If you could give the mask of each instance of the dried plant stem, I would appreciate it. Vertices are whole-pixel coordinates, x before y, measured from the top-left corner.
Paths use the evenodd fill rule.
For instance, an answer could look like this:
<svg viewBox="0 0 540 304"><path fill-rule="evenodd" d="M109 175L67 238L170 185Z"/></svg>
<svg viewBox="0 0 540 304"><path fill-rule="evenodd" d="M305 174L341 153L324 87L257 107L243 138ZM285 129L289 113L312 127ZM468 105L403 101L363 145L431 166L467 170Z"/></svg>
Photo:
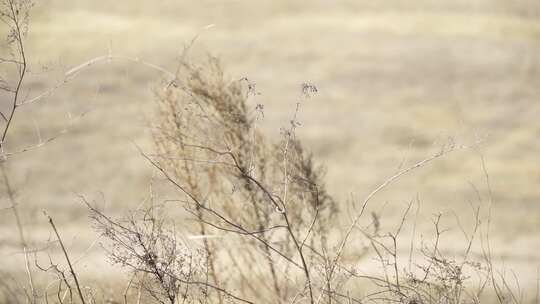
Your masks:
<svg viewBox="0 0 540 304"><path fill-rule="evenodd" d="M126 61L138 64L144 66L162 73L168 77L174 79L174 74L167 70L159 66L149 62L143 60L139 58L135 58L123 56L103 55L91 59L84 62L76 66L64 73L64 78L58 82L58 83L47 90L34 97L27 100L21 101L15 104L17 107L32 104L40 101L46 97L50 96L57 90L68 83L76 77L80 72L93 66L98 64L111 62L112 61Z"/></svg>
<svg viewBox="0 0 540 304"><path fill-rule="evenodd" d="M82 303L83 304L85 304L84 296L83 296L77 276L75 271L74 270L65 247L56 227L53 220L49 215L45 213L45 215L48 219L48 221L52 228L55 234L63 252L71 273L74 279L75 284L77 288L78 294Z"/></svg>
<svg viewBox="0 0 540 304"><path fill-rule="evenodd" d="M270 271L272 278L274 291L278 299L281 301L282 292L279 283L278 277L276 271L275 262L272 257L270 249L268 245L269 240L267 238L264 233L260 236L264 243L262 247L264 251L264 255L267 261ZM251 202L253 207L255 211L259 231L263 231L265 226L261 213L260 208L259 208L255 199L251 193Z"/></svg>
<svg viewBox="0 0 540 304"><path fill-rule="evenodd" d="M315 299L314 298L310 273L303 251L303 241L301 246L297 238L293 233L291 223L287 214L286 205L287 207L289 184L289 149L295 135L295 131L297 124L297 117L300 105L298 102L291 122L291 126L288 132L287 131L286 141L283 153L283 168L284 172L283 177L283 195L282 200L283 210L282 214L286 224L287 230L301 259L303 272L306 278L306 284L308 288L310 299L310 303L314 304ZM260 183L256 183L261 189L267 193L269 193ZM234 163L238 163L236 159Z"/></svg>
<svg viewBox="0 0 540 304"><path fill-rule="evenodd" d="M18 75L17 82L13 91L12 105L7 118L3 115L2 115L6 122L0 140L0 153L3 153L5 140L13 120L17 107L22 85L27 71L27 63L24 44L23 33L21 26L24 21L20 19L19 12L14 1L8 1L9 15L10 19L12 20L13 32L19 57L15 62L18 70Z"/></svg>
<svg viewBox="0 0 540 304"><path fill-rule="evenodd" d="M204 248L206 252L206 261L208 265L208 270L207 274L211 276L214 286L220 286L216 271L213 248L208 239L203 239ZM186 174L188 186L191 189L192 193L198 193L199 191L198 186L194 180L192 175L197 174L191 170L189 166L188 161L184 161L183 164ZM199 221L199 233L202 235L207 235L207 230L206 226L204 223L204 218L203 211L200 206L196 206L196 215ZM218 300L219 304L223 304L223 299L221 293L218 293ZM181 148L185 151L185 147L182 142Z"/></svg>
<svg viewBox="0 0 540 304"><path fill-rule="evenodd" d="M12 37L14 45L13 54L13 59L7 59L0 58L0 63L8 62L15 65L17 72L16 81L14 87L2 87L1 89L13 95L10 101L10 107L7 114L1 113L5 123L1 131L0 144L0 164L4 182L11 206L10 207L14 215L19 235L19 240L24 254L25 262L25 269L32 295L30 302L35 303L37 299L37 294L34 285L34 281L29 260L28 248L14 192L9 180L5 163L7 156L5 152L5 145L8 134L14 120L27 70L27 61L25 49L24 37L25 33L23 29L27 24L28 21L26 15L30 8L13 0L9 0L3 3L6 9L0 12L2 22L6 24L10 27Z"/></svg>
<svg viewBox="0 0 540 304"><path fill-rule="evenodd" d="M438 152L433 155L422 160L410 166L399 171L385 180L385 181L375 188L372 192L367 195L362 204L360 212L355 216L353 221L347 230L339 246L330 268L329 280L331 280L335 270L343 253L345 246L349 243L349 239L353 231L361 219L368 204L375 195L403 176L418 168L422 167L435 160L455 150L456 148L452 142L448 148L444 147ZM468 148L464 146L458 148Z"/></svg>
<svg viewBox="0 0 540 304"><path fill-rule="evenodd" d="M7 190L9 200L11 205L11 209L15 218L18 231L20 244L22 248L24 254L25 262L25 268L29 283L31 291L32 297L31 302L35 304L37 296L34 286L34 282L32 272L30 266L28 248L20 216L18 210L18 205L16 201L14 192L11 186L4 162L0 162L1 171L3 176L4 184Z"/></svg>
<svg viewBox="0 0 540 304"><path fill-rule="evenodd" d="M212 278L214 285L219 286L219 280L217 276L214 258L214 255L212 247L208 239L204 238L203 242L206 254L209 273ZM207 235L206 226L202 220L203 216L201 208L197 208L197 216L199 220L200 235ZM222 298L221 293L218 293L218 301L220 304L224 302Z"/></svg>

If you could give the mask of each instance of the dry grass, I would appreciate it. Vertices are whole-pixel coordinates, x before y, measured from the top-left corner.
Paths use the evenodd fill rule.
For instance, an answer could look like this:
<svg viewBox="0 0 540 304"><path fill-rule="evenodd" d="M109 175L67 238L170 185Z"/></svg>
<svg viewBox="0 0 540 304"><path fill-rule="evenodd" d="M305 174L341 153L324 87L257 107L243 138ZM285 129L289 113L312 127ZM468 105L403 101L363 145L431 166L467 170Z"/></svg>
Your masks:
<svg viewBox="0 0 540 304"><path fill-rule="evenodd" d="M248 77L262 94L253 98L253 103L265 104L265 117L260 124L261 131L274 139L279 138L279 127L287 125L300 92L300 84L309 81L317 85L319 93L307 102L298 118L303 123L297 132L328 170L327 181L329 191L341 202L347 201L352 191L359 199L388 175L392 175L404 159L409 164L430 155L450 135L460 142L468 142L478 135L490 135L481 148L492 179L493 198L492 251L496 260L502 258L508 268L517 269L523 289L535 289L536 274L529 266L538 264L538 191L535 186L540 178L537 164L539 124L536 116L539 111L537 83L539 79L538 6L534 1L524 2L485 1L444 3L423 1L413 4L397 1L384 3L343 1L331 6L316 2L308 6L277 1L260 6L238 1L225 5L210 1L189 4L170 1L158 7L148 2L134 4L73 1L68 4L55 1L37 4L28 43L33 72L27 83L32 96L62 79L65 71L85 60L108 52L110 43L115 54L138 56L174 69L177 51L207 24L217 24L211 30L203 31L192 51L194 59L209 49L219 55L234 79ZM40 211L46 208L61 226L71 252L76 256L86 255L80 263L87 281L106 277L114 282L117 273L96 271L94 265L103 265L101 251L95 248L85 253L96 237L86 219L86 210L73 193L99 197L98 191L103 192L110 212L116 214L137 205L145 195L151 172L132 145L133 139L146 149L151 143L147 125L154 105L152 87L158 73L132 63L115 62L92 67L41 105L25 109L26 120L15 122L13 147L36 142L34 119L44 137L63 130L68 110L75 115L90 109L94 110L73 127L69 135L43 149L19 156L8 164L24 215L24 226L31 231L31 243L37 245L47 239L50 230ZM465 242L451 212L456 212L465 227L474 225L468 201L487 201L484 177L477 153L457 153L399 182L376 198L370 210L380 215L383 229L393 228L401 216L404 202L419 194L422 202L416 234L432 234L430 219L434 212L442 211L449 216L445 223L454 228L447 235L440 250L455 255ZM12 233L1 233L2 255L19 261L17 242ZM1 231L11 231L14 223L10 214L3 211L0 215ZM3 271L13 273L19 271L20 262L0 265ZM367 268L373 268L368 258L360 261ZM479 199L469 180L480 189ZM409 250L402 244L401 253Z"/></svg>

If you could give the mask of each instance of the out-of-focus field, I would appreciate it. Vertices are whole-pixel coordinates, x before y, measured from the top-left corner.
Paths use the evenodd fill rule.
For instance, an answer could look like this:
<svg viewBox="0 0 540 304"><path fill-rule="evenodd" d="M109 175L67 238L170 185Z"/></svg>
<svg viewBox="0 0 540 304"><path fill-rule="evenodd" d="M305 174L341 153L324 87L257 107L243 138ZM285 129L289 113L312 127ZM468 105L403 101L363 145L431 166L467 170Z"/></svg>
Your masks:
<svg viewBox="0 0 540 304"><path fill-rule="evenodd" d="M457 144L469 144L479 137L484 140L478 149L459 150L409 175L376 198L369 207L381 215L383 225L394 227L410 199L420 198L419 234L431 235L430 219L436 211L446 213L444 223L450 230L442 249L450 254L463 248L463 238L452 214L469 230L472 220L470 203L479 204L476 188L486 209L490 200L480 157L484 157L492 188L491 240L494 257L507 269L515 269L525 289L536 285L536 270L540 261L540 1L473 1L260 1L67 1L39 0L32 15L27 47L32 69L27 92L31 97L60 81L67 70L89 59L110 53L141 58L173 70L176 56L198 34L191 58L200 58L207 52L221 58L226 71L234 78L249 77L261 94L252 102L265 105L265 118L261 126L269 136L278 137L280 127L287 125L301 94L302 82L315 83L320 93L301 104L299 135L328 171L327 180L330 192L343 203L353 197L360 200L401 165L409 165L436 152L451 136ZM70 128L70 132L43 148L11 158L7 166L19 194L18 199L28 237L38 245L51 235L42 209L54 217L74 257L83 257L77 265L83 276L107 282L118 276L103 258L103 252L97 245L86 250L97 239L78 196L103 197L111 214L119 214L137 206L146 195L152 170L134 148L133 141L150 149L149 125L154 108L152 89L161 75L152 70L123 60L92 66L37 106L23 108L16 119L8 147L12 149L37 142L36 125L44 138L62 130L69 114L91 111ZM10 272L23 270L12 213L4 210L0 212L0 269ZM3 187L0 209L8 204Z"/></svg>

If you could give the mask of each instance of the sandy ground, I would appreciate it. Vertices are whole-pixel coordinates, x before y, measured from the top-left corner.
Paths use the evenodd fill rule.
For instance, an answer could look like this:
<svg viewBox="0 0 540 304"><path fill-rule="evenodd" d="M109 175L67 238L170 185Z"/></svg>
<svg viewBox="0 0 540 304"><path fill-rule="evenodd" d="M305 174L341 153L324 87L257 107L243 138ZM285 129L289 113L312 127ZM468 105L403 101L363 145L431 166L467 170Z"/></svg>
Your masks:
<svg viewBox="0 0 540 304"><path fill-rule="evenodd" d="M534 287L540 258L540 153L540 5L535 1L455 1L443 4L438 1L384 1L314 1L309 3L234 1L164 1L158 5L148 1L46 1L39 1L34 10L28 40L28 54L33 68L26 90L30 97L61 81L65 72L81 63L106 54L137 57L173 70L176 56L195 36L199 36L190 54L195 60L207 53L220 57L231 78L249 77L261 94L252 102L265 104L265 118L261 126L270 137L278 137L280 127L286 125L300 99L301 83L310 82L318 86L319 94L302 103L299 134L328 171L328 188L345 206L351 196L359 201L402 164L407 166L436 152L451 137L457 144L468 144L482 137L480 148L459 150L404 178L373 200L369 210L380 213L384 227L392 228L410 200L420 197L419 235L432 235L431 219L436 212L445 214L443 223L450 229L443 249L451 256L463 248L463 237L456 225L456 216L467 230L472 222L470 203L482 205L485 212L490 200L481 158L485 160L492 188L492 239L494 255L506 269L515 269L525 290ZM44 139L63 129L69 116L90 111L70 127L70 132L44 148L12 158L7 164L29 237L36 245L45 243L51 234L41 210L46 210L56 221L75 256L83 256L79 264L89 278L114 281L117 272L110 271L98 245L89 248L97 239L77 194L105 201L111 214L120 214L138 204L146 194L152 170L139 156L132 142L149 148L150 139L147 127L154 109L152 89L161 74L133 63L121 60L92 66L39 105L23 108L9 139L9 150L37 142L36 125ZM11 212L0 211L0 269L10 272L22 271L17 241ZM1 188L1 208L9 203ZM5 107L3 95L0 110Z"/></svg>

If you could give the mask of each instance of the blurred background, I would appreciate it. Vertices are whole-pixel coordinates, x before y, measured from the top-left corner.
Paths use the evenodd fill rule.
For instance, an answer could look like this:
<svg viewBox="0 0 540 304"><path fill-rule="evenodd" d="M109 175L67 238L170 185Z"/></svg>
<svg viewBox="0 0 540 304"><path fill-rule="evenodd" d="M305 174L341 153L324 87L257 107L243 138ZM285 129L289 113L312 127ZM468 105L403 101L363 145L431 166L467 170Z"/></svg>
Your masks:
<svg viewBox="0 0 540 304"><path fill-rule="evenodd" d="M502 0L268 1L221 0L179 1L38 0L32 12L26 50L32 69L24 92L32 97L61 82L66 71L93 58L109 54L140 58L174 71L179 54L197 36L188 56L196 61L208 54L219 57L231 79L249 78L260 94L251 100L264 105L263 131L270 137L279 137L280 127L287 126L301 95L302 83L313 83L319 93L301 103L299 136L327 171L327 184L331 193L349 210L351 199L358 202L395 171L436 153L449 139L462 146L483 139L477 148L457 151L407 176L375 198L370 207L387 227L396 226L409 201L419 199L418 234L428 236L433 234L433 214L444 213L443 224L448 229L442 249L450 255L459 253L466 242L458 225L470 230L473 220L471 204L488 210L490 199L482 158L491 182L491 238L493 255L504 269L515 271L524 290L535 288L540 255L540 2L535 0L506 1ZM8 151L38 142L38 129L43 139L62 131L73 117L88 112L69 127L69 132L43 148L12 157L7 164L29 239L36 247L52 237L43 210L54 217L84 279L98 281L106 285L123 275L108 265L78 194L95 200L115 216L139 205L146 196L153 169L140 156L132 142L151 150L150 126L155 108L153 89L162 77L159 72L132 62L119 60L93 65L38 104L22 108L9 137ZM0 210L0 269L7 273L22 273L23 265L12 213ZM0 209L9 205L5 187L0 186ZM349 220L344 211L343 224Z"/></svg>

